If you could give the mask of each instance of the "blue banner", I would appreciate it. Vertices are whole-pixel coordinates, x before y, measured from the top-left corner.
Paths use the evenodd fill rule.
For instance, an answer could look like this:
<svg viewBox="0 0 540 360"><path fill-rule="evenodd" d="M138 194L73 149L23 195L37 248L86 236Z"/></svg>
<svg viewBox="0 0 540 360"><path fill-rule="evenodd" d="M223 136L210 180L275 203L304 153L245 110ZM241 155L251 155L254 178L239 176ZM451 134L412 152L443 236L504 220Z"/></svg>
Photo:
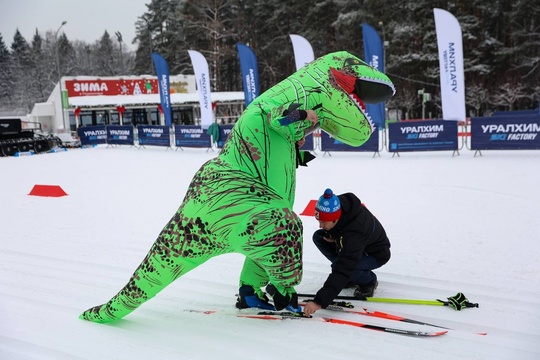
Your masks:
<svg viewBox="0 0 540 360"><path fill-rule="evenodd" d="M362 145L358 147L354 147L341 142L323 131L321 131L321 150L326 152L333 151L363 152L379 152L379 132L376 127L369 139Z"/></svg>
<svg viewBox="0 0 540 360"><path fill-rule="evenodd" d="M471 118L471 150L497 150L536 149L540 149L540 116L533 116L522 116L509 118L504 116L483 117L477 118Z"/></svg>
<svg viewBox="0 0 540 360"><path fill-rule="evenodd" d="M364 50L365 61L374 68L384 73L384 50L382 41L376 30L371 26L363 22L362 27ZM370 116L375 125L377 125L380 129L385 127L385 102L381 102L377 104L366 104L366 110Z"/></svg>
<svg viewBox="0 0 540 360"><path fill-rule="evenodd" d="M211 136L206 130L199 126L189 125L175 125L175 146L180 147L198 147L211 148Z"/></svg>
<svg viewBox="0 0 540 360"><path fill-rule="evenodd" d="M234 125L221 125L219 129L220 134L217 143L218 148L222 148L232 130L233 126Z"/></svg>
<svg viewBox="0 0 540 360"><path fill-rule="evenodd" d="M309 151L314 150L314 137L313 133L309 134L310 135L305 136L305 142L303 146L299 148L301 149L299 150Z"/></svg>
<svg viewBox="0 0 540 360"><path fill-rule="evenodd" d="M157 53L152 53L152 57L157 74L158 86L160 96L161 106L164 114L165 120L165 126L172 126L172 117L170 95L170 85L169 70L168 65L166 61L162 56Z"/></svg>
<svg viewBox="0 0 540 360"><path fill-rule="evenodd" d="M107 133L107 143L114 145L134 145L134 127L130 125L110 125L106 127Z"/></svg>
<svg viewBox="0 0 540 360"><path fill-rule="evenodd" d="M388 128L389 146L389 151L392 152L450 150L458 150L458 121L433 120L427 121L410 121L389 124Z"/></svg>
<svg viewBox="0 0 540 360"><path fill-rule="evenodd" d="M245 103L247 107L259 94L259 84L258 73L257 60L255 55L251 48L241 43L237 43L237 47L239 55L240 62L242 75L242 79L245 97Z"/></svg>
<svg viewBox="0 0 540 360"><path fill-rule="evenodd" d="M170 127L166 126L142 125L138 125L137 128L139 145L146 145L163 146L170 147Z"/></svg>
<svg viewBox="0 0 540 360"><path fill-rule="evenodd" d="M107 131L105 125L98 126L94 126L78 127L78 135L80 139L82 146L91 145L103 144L107 143Z"/></svg>

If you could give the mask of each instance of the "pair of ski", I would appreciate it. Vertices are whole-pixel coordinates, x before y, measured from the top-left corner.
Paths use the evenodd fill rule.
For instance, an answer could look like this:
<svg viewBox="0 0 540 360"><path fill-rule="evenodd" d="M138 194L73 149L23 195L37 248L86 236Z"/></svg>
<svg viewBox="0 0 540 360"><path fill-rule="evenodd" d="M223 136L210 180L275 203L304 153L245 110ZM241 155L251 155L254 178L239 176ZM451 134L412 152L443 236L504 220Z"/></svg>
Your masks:
<svg viewBox="0 0 540 360"><path fill-rule="evenodd" d="M446 334L449 330L433 331L423 331L409 330L383 326L369 324L333 317L321 316L323 317L315 316L311 316L301 312L277 311L263 311L256 314L237 314L238 317L262 319L267 320L301 319L308 319L311 321L317 321L336 324L353 326L382 332L387 332L406 336L425 337L433 337Z"/></svg>
<svg viewBox="0 0 540 360"><path fill-rule="evenodd" d="M391 314L386 312L369 310L366 308L361 308L361 310L354 310L354 306L350 302L338 301L333 301L332 304L327 306L326 310L330 310L354 314L380 318L407 323L434 327L447 330L453 330L450 328L446 327L425 322L408 318L402 316ZM475 334L480 335L487 335L487 332L475 332ZM306 303L300 303L300 305L305 306Z"/></svg>
<svg viewBox="0 0 540 360"><path fill-rule="evenodd" d="M338 311L348 313L382 318L390 320L399 321L413 324L430 326L445 329L438 331L425 331L409 330L370 324L333 317L323 316L310 316L302 312L276 311L260 311L256 313L246 313L240 312L233 314L238 317L255 319L268 320L302 319L306 320L323 322L358 327L376 331L392 333L406 336L421 337L435 337L443 335L447 333L449 329L444 327L435 325L398 316L383 312L375 311L370 311L364 308L360 311L351 309L354 307L349 303L341 302L336 302L328 306L326 310ZM219 314L219 311L200 311L205 314ZM304 302L299 305L305 305Z"/></svg>
<svg viewBox="0 0 540 360"><path fill-rule="evenodd" d="M439 331L425 331L407 330L396 328L369 324L332 317L324 316L309 316L302 312L298 313L285 311L262 311L255 313L245 313L241 312L233 314L238 317L267 320L303 319L358 327L376 331L393 333L407 336L422 337L437 337L445 334L451 329L446 327L428 323L380 311L373 311L363 308L360 310L354 310L354 306L349 302L339 301L335 301L325 309L328 310L380 318L412 324L428 326L444 329ZM207 314L220 313L216 311L198 311ZM477 335L487 335L487 332L476 332ZM306 303L300 303L303 307Z"/></svg>

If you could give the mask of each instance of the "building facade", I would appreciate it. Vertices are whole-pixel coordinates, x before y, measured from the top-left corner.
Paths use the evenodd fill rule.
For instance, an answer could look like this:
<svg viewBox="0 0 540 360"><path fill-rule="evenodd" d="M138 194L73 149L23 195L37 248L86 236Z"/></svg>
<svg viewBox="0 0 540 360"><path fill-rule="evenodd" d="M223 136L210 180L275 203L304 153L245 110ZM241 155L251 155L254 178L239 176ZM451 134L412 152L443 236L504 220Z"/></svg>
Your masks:
<svg viewBox="0 0 540 360"><path fill-rule="evenodd" d="M164 117L159 94L158 81L156 76L143 75L143 76L109 77L92 77L88 76L68 77L62 77L45 103L36 103L30 115L30 120L41 123L43 131L50 133L75 133L80 126L113 125L165 125ZM172 118L173 125L200 125L200 115L199 96L196 89L195 75L172 75L170 79L170 95ZM216 92L211 94L214 113L214 121L220 124L230 124L235 122L244 109L244 92Z"/></svg>

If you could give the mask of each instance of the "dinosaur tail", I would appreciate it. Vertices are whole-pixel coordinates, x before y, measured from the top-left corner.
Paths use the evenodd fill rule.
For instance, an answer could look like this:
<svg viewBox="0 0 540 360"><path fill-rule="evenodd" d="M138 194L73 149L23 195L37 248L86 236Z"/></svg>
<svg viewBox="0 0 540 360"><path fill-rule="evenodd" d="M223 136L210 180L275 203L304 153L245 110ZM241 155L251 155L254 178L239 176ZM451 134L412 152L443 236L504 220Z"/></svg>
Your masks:
<svg viewBox="0 0 540 360"><path fill-rule="evenodd" d="M107 303L93 307L83 312L78 318L99 323L109 323L120 319L132 312L142 304L153 297L159 292L184 273L185 264L173 263L170 262L170 257L167 257L167 250L157 242L152 247L145 258L136 270L126 285L112 298Z"/></svg>

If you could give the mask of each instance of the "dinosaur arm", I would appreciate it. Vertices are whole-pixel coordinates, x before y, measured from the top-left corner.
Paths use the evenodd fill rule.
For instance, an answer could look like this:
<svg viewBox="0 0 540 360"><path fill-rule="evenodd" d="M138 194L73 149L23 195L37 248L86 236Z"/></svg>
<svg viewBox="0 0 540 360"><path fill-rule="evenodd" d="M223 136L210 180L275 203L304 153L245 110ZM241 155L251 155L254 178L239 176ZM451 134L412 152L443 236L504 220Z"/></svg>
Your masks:
<svg viewBox="0 0 540 360"><path fill-rule="evenodd" d="M285 126L293 123L298 121L305 120L307 117L307 111L303 110L294 110L286 115L286 116L277 121L281 124L279 125Z"/></svg>
<svg viewBox="0 0 540 360"><path fill-rule="evenodd" d="M275 117L273 121L270 121L270 126L275 130L287 138L291 138L295 142L304 138L305 130L313 125L313 123L309 118L309 113L305 110L297 109L301 104L292 103L287 110Z"/></svg>

